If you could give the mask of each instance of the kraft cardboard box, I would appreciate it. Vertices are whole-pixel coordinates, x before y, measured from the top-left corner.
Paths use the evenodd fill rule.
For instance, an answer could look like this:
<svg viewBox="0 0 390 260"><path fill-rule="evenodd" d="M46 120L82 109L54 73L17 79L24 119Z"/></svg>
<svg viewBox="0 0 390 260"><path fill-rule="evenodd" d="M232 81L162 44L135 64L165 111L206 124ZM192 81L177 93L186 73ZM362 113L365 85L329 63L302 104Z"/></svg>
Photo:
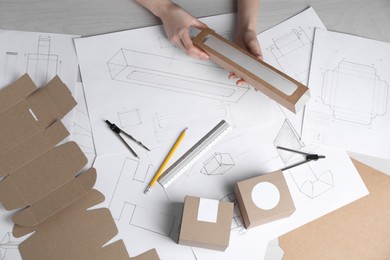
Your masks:
<svg viewBox="0 0 390 260"><path fill-rule="evenodd" d="M245 180L236 183L234 190L237 200L244 222L246 228L248 229L273 221L290 216L295 212L295 207L289 190L282 171L278 171Z"/></svg>
<svg viewBox="0 0 390 260"><path fill-rule="evenodd" d="M198 197L186 196L184 206L178 244L199 247L217 250L221 251L225 251L229 244L232 218L234 204L230 202L226 202L201 198Z"/></svg>
<svg viewBox="0 0 390 260"><path fill-rule="evenodd" d="M206 52L212 61L229 71L233 72L239 77L243 79L252 86L291 111L295 113L302 109L305 104L310 98L309 89L299 82L261 60L258 59L250 53L239 46L227 40L209 28L204 28L193 40L194 44Z"/></svg>

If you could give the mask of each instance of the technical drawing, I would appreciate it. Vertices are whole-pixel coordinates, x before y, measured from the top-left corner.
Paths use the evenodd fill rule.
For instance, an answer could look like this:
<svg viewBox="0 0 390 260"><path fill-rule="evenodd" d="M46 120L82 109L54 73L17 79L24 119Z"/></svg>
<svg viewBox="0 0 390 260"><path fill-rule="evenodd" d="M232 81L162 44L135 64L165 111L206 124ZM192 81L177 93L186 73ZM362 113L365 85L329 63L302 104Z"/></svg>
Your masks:
<svg viewBox="0 0 390 260"><path fill-rule="evenodd" d="M345 60L341 60L336 68L325 71L323 79L321 98L322 102L327 105L332 110L334 119L368 126L371 125L373 119L379 116L384 116L387 111L387 104L389 88L389 84L385 81L381 80L376 70L373 66L360 64ZM352 99L351 97L352 92L354 94Z"/></svg>
<svg viewBox="0 0 390 260"><path fill-rule="evenodd" d="M235 164L232 157L229 153L214 153L213 155L204 162L203 163L203 167L200 172L206 175L223 175L229 171L229 170L235 166Z"/></svg>
<svg viewBox="0 0 390 260"><path fill-rule="evenodd" d="M163 188L157 185L151 193L145 196L143 192L147 183L148 177L152 177L155 173L155 169L152 164L145 162L145 160L140 160L125 158L121 169L117 179L114 179L115 187L112 193L108 207L110 210L115 220L125 223L133 227L140 228L146 231L165 236L171 236L177 227L177 217L163 212L161 209L164 205L162 203L159 209L160 202L169 202Z"/></svg>
<svg viewBox="0 0 390 260"><path fill-rule="evenodd" d="M59 56L51 53L51 36L39 36L38 40L37 49L37 53L27 53L27 66L26 71L37 85L40 86L46 85L58 72L59 62Z"/></svg>
<svg viewBox="0 0 390 260"><path fill-rule="evenodd" d="M79 146L88 159L88 164L83 168L85 169L91 167L96 157L96 152L92 132L90 121L87 108L85 101L85 97L84 92L82 85L77 85L76 97L77 105L74 112L72 132L72 140L76 142Z"/></svg>
<svg viewBox="0 0 390 260"><path fill-rule="evenodd" d="M135 108L130 110L116 113L118 114L119 121L122 128L135 126L143 123L141 117L140 111L139 108Z"/></svg>
<svg viewBox="0 0 390 260"><path fill-rule="evenodd" d="M7 258L7 254L9 256L11 250L18 250L18 246L22 242L17 240L13 237L11 232L7 232L4 237L0 240L0 260L11 260L12 258L12 256L8 257Z"/></svg>
<svg viewBox="0 0 390 260"><path fill-rule="evenodd" d="M190 127L193 126L209 123L220 121L222 119L228 120L229 122L233 122L233 118L230 104L226 104L222 103L217 104L203 105L200 107L196 107L194 106L189 109L178 110L159 112L153 117L153 123L155 135L158 142L162 142L171 138L174 138L175 130L181 129L184 126Z"/></svg>
<svg viewBox="0 0 390 260"><path fill-rule="evenodd" d="M312 43L311 39L306 31L312 30L311 28L303 29L302 27L298 27L283 35L277 38L273 39L273 44L268 47L267 49L272 55L279 65L283 72L302 82L306 82L307 80L310 63L311 55Z"/></svg>
<svg viewBox="0 0 390 260"><path fill-rule="evenodd" d="M2 85L5 86L6 86L12 83L12 82L19 76L14 74L18 71L17 68L18 52L7 51L5 54L5 58L4 63L5 61L4 68L3 82Z"/></svg>
<svg viewBox="0 0 390 260"><path fill-rule="evenodd" d="M244 235L247 231L244 225L243 219L240 212L238 205L237 200L234 193L229 193L231 194L228 194L221 199L221 201L230 202L231 202L234 204L232 221L231 226L231 231L237 232L239 236L240 235Z"/></svg>
<svg viewBox="0 0 390 260"><path fill-rule="evenodd" d="M226 71L219 67L194 62L186 61L158 55L141 52L125 49L120 49L115 55L106 62L112 79L118 81L126 82L183 93L231 102L238 102L249 90L249 86L237 86L226 78ZM192 69L184 70L181 74L177 74L175 68L184 68L190 64ZM147 68L141 62L149 59L149 64ZM213 75L212 78L204 79L202 75Z"/></svg>
<svg viewBox="0 0 390 260"><path fill-rule="evenodd" d="M158 234L169 237L174 229L176 217L150 209L138 206L137 205L125 202L118 220L123 220L122 215L130 218L125 220L130 225Z"/></svg>
<svg viewBox="0 0 390 260"><path fill-rule="evenodd" d="M300 192L304 194L309 198L313 199L326 192L334 187L334 182L332 172L328 170L320 172L313 170L310 164L304 164L288 170L296 185ZM275 147L279 146L288 148L299 151L304 147L300 142L300 139L290 122L286 119L283 124L278 133L273 143ZM299 154L293 153L279 149L276 149L280 157L286 166L293 164L296 159L299 158Z"/></svg>

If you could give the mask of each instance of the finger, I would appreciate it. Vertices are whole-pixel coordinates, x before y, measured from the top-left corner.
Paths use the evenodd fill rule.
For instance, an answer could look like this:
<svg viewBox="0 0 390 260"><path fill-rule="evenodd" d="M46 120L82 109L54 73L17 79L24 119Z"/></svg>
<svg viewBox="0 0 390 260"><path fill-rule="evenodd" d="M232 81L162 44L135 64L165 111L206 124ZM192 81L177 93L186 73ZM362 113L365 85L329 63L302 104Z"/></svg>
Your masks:
<svg viewBox="0 0 390 260"><path fill-rule="evenodd" d="M206 24L196 19L195 19L192 25L193 26L197 28L198 29L203 29L208 27Z"/></svg>
<svg viewBox="0 0 390 260"><path fill-rule="evenodd" d="M234 79L238 78L236 74L232 72L230 72L228 76L228 79Z"/></svg>
<svg viewBox="0 0 390 260"><path fill-rule="evenodd" d="M260 59L263 59L262 52L259 44L257 40L252 40L254 41L249 42L247 48L253 55Z"/></svg>
<svg viewBox="0 0 390 260"><path fill-rule="evenodd" d="M242 86L247 84L247 82L245 80L241 79L240 79L236 81L236 85L238 86Z"/></svg>
<svg viewBox="0 0 390 260"><path fill-rule="evenodd" d="M181 41L189 56L203 60L208 60L209 58L209 57L205 52L193 45L193 43L190 37L189 33L186 33L182 35Z"/></svg>

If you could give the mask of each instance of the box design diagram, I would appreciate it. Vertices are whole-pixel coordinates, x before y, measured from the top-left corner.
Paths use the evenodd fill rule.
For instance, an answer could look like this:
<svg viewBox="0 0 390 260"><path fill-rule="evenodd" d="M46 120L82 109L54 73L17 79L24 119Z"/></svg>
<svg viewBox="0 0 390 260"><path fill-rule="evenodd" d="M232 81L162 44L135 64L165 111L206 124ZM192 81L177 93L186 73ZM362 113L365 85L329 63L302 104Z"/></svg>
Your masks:
<svg viewBox="0 0 390 260"><path fill-rule="evenodd" d="M282 171L278 171L268 174L259 176L238 182L235 187L234 190L240 210L241 211L245 226L247 229L273 221L290 216L295 212L295 207L291 195L284 177Z"/></svg>
<svg viewBox="0 0 390 260"><path fill-rule="evenodd" d="M217 250L221 251L225 251L229 244L231 224L234 204L230 202L226 202L201 198L198 197L186 196L185 200L179 239L179 244Z"/></svg>

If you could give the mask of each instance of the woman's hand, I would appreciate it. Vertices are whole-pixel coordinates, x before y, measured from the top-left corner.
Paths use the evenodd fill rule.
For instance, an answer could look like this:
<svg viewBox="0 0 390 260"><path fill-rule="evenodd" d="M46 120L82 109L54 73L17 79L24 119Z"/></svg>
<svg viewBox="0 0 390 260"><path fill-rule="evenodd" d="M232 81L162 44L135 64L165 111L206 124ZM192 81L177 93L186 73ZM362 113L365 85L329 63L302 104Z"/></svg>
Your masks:
<svg viewBox="0 0 390 260"><path fill-rule="evenodd" d="M200 29L206 28L208 26L201 22L183 9L175 4L171 3L162 10L159 16L163 23L169 41L178 47L182 48L189 56L203 60L209 59L209 56L203 51L194 45L190 36L189 31L190 27L194 27Z"/></svg>

